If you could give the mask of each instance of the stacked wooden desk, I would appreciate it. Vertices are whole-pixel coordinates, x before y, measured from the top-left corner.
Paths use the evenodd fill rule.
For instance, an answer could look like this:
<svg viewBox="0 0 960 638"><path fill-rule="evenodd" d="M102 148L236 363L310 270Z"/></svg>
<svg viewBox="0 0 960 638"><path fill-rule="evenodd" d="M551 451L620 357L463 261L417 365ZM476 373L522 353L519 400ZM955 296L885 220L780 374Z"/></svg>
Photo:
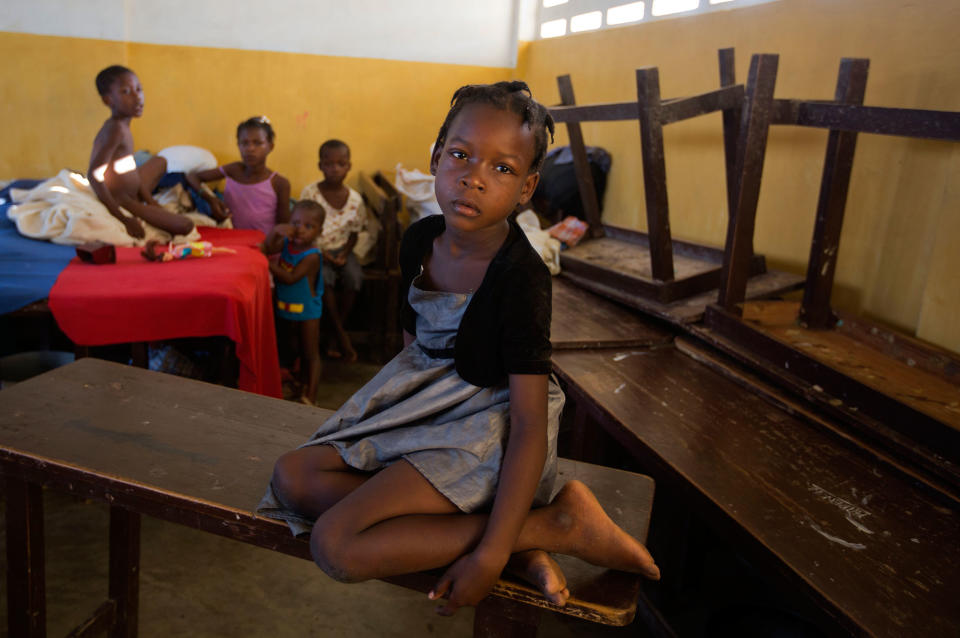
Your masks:
<svg viewBox="0 0 960 638"><path fill-rule="evenodd" d="M668 493L683 502L676 506L697 513L769 578L787 586L798 599L822 611L830 630L863 635L955 636L960 623L960 610L955 603L960 586L960 506L952 497L924 485L893 459L860 444L802 403L736 369L687 337L673 338L639 315L600 312L606 302L584 291L571 290L554 297L554 326L577 324L579 333L563 333L564 343L588 342L587 335L647 334L647 346L595 339L590 348L566 349L555 343L554 368L567 392L569 410L574 410L576 449L589 451L598 431L606 432L660 484L658 500ZM652 535L662 522L654 515Z"/></svg>

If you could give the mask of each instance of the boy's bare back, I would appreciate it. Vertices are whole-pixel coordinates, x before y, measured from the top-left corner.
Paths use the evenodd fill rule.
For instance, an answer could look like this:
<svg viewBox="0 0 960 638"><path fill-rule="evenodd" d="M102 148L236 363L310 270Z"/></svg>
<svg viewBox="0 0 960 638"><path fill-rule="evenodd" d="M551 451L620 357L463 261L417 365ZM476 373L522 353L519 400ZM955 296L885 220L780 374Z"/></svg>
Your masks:
<svg viewBox="0 0 960 638"><path fill-rule="evenodd" d="M94 140L88 173L91 188L110 213L124 225L128 234L138 239L145 236L142 220L173 235L185 235L193 231L193 224L188 218L168 212L157 204L150 193L166 169L166 161L160 157L154 157L138 169L133 156L134 145L130 125L131 118L142 116L144 103L143 90L136 75L124 67L114 66L103 70L97 77L97 88L105 105L111 109L111 116L103 125ZM125 214L121 207L133 216Z"/></svg>
<svg viewBox="0 0 960 638"><path fill-rule="evenodd" d="M103 183L120 205L124 205L126 199L137 199L141 184L140 178L133 156L133 140L128 121L109 118L104 123L93 142L90 165L95 178Z"/></svg>

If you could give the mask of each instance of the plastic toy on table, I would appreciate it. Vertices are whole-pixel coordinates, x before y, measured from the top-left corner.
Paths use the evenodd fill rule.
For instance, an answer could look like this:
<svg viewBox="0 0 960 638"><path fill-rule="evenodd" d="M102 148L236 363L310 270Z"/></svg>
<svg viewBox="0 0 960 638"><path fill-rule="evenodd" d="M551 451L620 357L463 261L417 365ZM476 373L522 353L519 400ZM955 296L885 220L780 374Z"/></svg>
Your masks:
<svg viewBox="0 0 960 638"><path fill-rule="evenodd" d="M160 261L165 262L182 259L210 257L218 253L236 253L235 249L215 246L209 241L202 241L177 244L169 243L164 252L158 253L156 248L159 242L152 240L147 242L145 248L140 254L149 261Z"/></svg>

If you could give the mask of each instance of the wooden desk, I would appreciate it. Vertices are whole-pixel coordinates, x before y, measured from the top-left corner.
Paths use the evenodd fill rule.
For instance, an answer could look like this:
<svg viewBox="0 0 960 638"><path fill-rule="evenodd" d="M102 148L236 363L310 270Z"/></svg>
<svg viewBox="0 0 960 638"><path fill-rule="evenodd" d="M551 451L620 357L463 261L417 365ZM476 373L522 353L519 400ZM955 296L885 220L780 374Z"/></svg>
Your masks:
<svg viewBox="0 0 960 638"><path fill-rule="evenodd" d="M702 514L713 528L725 534L757 565L785 578L789 586L832 617L841 629L856 634L883 636L956 636L960 621L960 607L956 604L960 583L960 508L957 503L917 486L916 482L864 451L843 443L835 434L779 408L671 347L628 353L609 350L555 351L553 363L585 425L599 424L642 463L663 488L676 488L685 505Z"/></svg>
<svg viewBox="0 0 960 638"><path fill-rule="evenodd" d="M112 635L135 635L137 616L140 514L147 515L310 560L308 541L294 538L284 523L256 516L252 511L267 487L275 458L303 442L330 412L323 410L101 360L83 359L0 391L0 470L4 476L7 507L8 605L10 636L44 636L45 626L42 485L111 504L110 599L88 620L87 628L114 627ZM503 636L507 630L533 635L540 607L592 621L617 625L629 624L636 613L641 577L597 568L567 557L558 557L573 595L564 609L555 608L528 586L503 578L476 611L475 635ZM559 484L576 477L591 486L614 520L637 538L645 539L654 488L649 477L561 459ZM386 580L425 593L434 585L439 573L420 573Z"/></svg>
<svg viewBox="0 0 960 638"><path fill-rule="evenodd" d="M553 277L553 308L551 328L551 341L554 349L569 349L603 347L653 347L669 343L673 337L672 333L636 311L632 311L601 296L593 293L561 277Z"/></svg>

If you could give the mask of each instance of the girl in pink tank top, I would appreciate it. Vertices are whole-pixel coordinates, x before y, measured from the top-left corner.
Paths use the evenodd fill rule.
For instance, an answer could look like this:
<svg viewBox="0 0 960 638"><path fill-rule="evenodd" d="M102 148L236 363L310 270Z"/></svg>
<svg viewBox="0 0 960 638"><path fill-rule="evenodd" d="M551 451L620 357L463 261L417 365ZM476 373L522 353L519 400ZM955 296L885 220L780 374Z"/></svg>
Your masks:
<svg viewBox="0 0 960 638"><path fill-rule="evenodd" d="M259 115L242 122L237 129L237 139L241 160L209 170L193 172L187 175L187 181L210 204L213 217L219 221L231 217L234 228L261 230L266 236L276 224L288 222L290 216L289 207L290 184L286 178L266 166L266 158L274 147L274 132L267 118ZM226 179L223 202L202 183L216 181Z"/></svg>

